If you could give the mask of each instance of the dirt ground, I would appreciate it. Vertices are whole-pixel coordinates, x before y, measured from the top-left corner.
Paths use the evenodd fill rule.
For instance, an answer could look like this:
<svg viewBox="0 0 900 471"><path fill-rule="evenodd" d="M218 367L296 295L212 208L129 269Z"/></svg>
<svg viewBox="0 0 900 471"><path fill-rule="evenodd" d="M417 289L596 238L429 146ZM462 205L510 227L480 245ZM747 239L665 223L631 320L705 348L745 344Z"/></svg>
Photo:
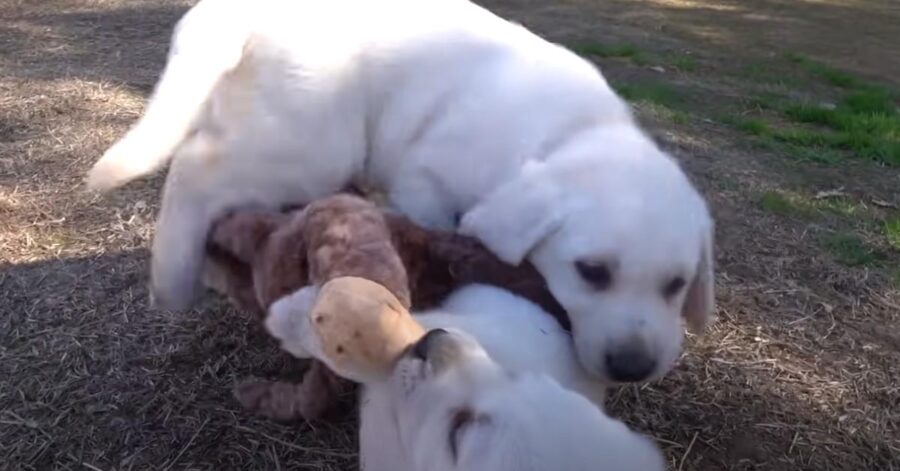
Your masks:
<svg viewBox="0 0 900 471"><path fill-rule="evenodd" d="M900 172L897 165L855 155L856 148L826 148L780 131L791 105L772 105L763 99L838 103L861 82L894 91L900 84L900 4L892 0L576 0L564 1L490 0L486 5L550 38L584 52L633 103L660 143L679 158L709 199L717 220L718 321L705 336L691 338L677 370L655 384L613 391L609 410L659 441L675 470L900 470ZM106 198L82 193L81 178L92 162L136 119L162 65L171 28L190 2L159 0L0 0L0 470L84 469L356 469L354 401L332 421L286 426L246 415L230 395L236 381L253 376L297 376L303 366L287 358L259 328L212 296L188 316L147 309L146 264L160 177L138 182ZM900 131L884 133L885 145L896 145Z"/></svg>

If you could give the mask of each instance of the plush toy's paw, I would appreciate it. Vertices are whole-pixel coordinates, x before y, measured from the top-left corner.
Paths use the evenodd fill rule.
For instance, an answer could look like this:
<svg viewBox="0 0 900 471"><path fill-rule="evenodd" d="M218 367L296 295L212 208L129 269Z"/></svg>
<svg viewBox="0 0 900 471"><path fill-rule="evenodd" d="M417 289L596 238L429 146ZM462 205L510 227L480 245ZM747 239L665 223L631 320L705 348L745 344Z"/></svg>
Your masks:
<svg viewBox="0 0 900 471"><path fill-rule="evenodd" d="M302 420L312 420L315 411L311 410L303 393L302 385L298 384L280 381L251 380L238 385L234 392L236 398L244 408L258 414L280 422L292 422Z"/></svg>
<svg viewBox="0 0 900 471"><path fill-rule="evenodd" d="M319 362L314 362L306 373L301 384L282 381L250 380L238 385L234 392L236 398L244 408L271 419L282 422L291 422L303 420L317 420L333 409L342 393L350 387L350 383L337 377Z"/></svg>
<svg viewBox="0 0 900 471"><path fill-rule="evenodd" d="M266 313L257 300L256 295L253 289L252 275L248 266L239 264L224 257L219 257L215 252L208 252L203 271L203 284L208 288L228 298L229 301L241 311L252 315L254 319L264 319Z"/></svg>

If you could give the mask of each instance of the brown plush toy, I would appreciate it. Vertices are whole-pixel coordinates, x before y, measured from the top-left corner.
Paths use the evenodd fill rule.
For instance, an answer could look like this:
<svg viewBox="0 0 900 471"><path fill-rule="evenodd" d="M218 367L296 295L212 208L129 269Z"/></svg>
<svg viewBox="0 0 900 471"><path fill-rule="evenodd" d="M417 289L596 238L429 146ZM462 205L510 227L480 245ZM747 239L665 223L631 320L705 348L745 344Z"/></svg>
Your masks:
<svg viewBox="0 0 900 471"><path fill-rule="evenodd" d="M568 323L563 311L550 294L541 276L527 263L517 267L504 264L473 239L442 231L426 231L399 215L381 210L363 198L342 194L319 200L300 210L281 212L249 209L235 212L219 220L212 229L207 248L206 284L226 295L240 308L262 318L274 303L308 286L322 287L333 280L349 277L366 280L383 288L382 298L393 297L402 311L432 307L458 286L475 282L497 285L533 300L555 315L566 328ZM301 383L254 381L239 386L235 394L244 406L277 420L314 419L329 409L351 384L337 376L320 361L314 360ZM396 352L387 347L381 354L354 356L345 373L377 374ZM401 345L415 336L415 326L403 320L405 332L372 337L368 342ZM361 289L359 280L349 283L345 280L338 285L342 290ZM362 347L348 342L343 348ZM321 351L308 353L322 356Z"/></svg>

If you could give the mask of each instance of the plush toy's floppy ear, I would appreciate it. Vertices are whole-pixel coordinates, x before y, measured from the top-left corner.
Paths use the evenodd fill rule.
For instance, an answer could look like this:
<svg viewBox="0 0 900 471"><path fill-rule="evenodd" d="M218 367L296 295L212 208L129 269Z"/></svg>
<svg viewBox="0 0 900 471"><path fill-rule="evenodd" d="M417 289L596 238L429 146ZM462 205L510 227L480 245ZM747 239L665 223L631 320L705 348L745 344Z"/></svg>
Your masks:
<svg viewBox="0 0 900 471"><path fill-rule="evenodd" d="M284 216L280 213L262 210L241 210L225 217L216 222L211 232L209 240L212 245L235 257L239 261L250 264L256 255L257 251L268 237L279 225L283 220Z"/></svg>
<svg viewBox="0 0 900 471"><path fill-rule="evenodd" d="M320 289L315 286L306 286L278 300L270 306L265 322L265 329L281 343L281 348L298 358L323 358L323 353L321 343L315 333L310 320L310 313L316 301Z"/></svg>
<svg viewBox="0 0 900 471"><path fill-rule="evenodd" d="M705 329L712 319L715 306L714 297L714 281L713 230L711 227L704 240L701 249L701 255L696 274L689 287L682 310L682 315L691 331L700 333Z"/></svg>
<svg viewBox="0 0 900 471"><path fill-rule="evenodd" d="M541 163L528 163L523 167L522 172L517 178L503 185L490 194L485 199L463 215L459 229L459 233L477 238L502 261L517 266L534 247L561 225L564 216L561 192L546 174Z"/></svg>

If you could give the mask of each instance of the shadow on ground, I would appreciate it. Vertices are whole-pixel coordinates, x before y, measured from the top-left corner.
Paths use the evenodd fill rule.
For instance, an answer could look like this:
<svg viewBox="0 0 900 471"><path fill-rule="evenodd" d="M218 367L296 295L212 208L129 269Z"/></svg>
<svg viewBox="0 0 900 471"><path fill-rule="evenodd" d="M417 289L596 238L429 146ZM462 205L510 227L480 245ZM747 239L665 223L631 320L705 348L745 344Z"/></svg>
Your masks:
<svg viewBox="0 0 900 471"><path fill-rule="evenodd" d="M328 469L349 469L356 465L352 406L348 397L347 412L333 423L282 426L245 414L230 394L234 382L252 376L298 378L303 366L279 351L257 324L214 300L189 313L179 314L148 310L144 276L145 252L134 252L0 267L0 438L0 455L5 465L18 469L51 469L89 465L104 469L277 469L279 465L295 469L316 465Z"/></svg>
<svg viewBox="0 0 900 471"><path fill-rule="evenodd" d="M9 78L32 81L52 81L62 79L78 79L97 82L123 84L134 91L145 95L150 92L164 64L169 38L177 21L187 10L185 2L158 5L148 2L127 2L112 9L77 9L69 11L49 5L45 8L28 9L8 16L0 28L0 42L5 50L1 62L3 73Z"/></svg>

